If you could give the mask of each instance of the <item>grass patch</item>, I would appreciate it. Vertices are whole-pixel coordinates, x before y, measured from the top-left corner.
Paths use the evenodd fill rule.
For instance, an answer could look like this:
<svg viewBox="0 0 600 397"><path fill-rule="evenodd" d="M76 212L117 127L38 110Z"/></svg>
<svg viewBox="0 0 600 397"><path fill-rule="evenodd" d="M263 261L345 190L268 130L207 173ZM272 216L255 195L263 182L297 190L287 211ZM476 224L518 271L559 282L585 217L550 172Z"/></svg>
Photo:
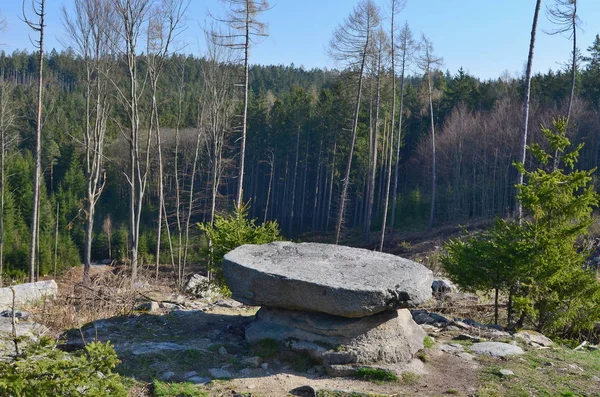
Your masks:
<svg viewBox="0 0 600 397"><path fill-rule="evenodd" d="M356 370L355 377L364 380L377 383L398 382L399 380L398 376L394 372L382 369L377 368L361 367Z"/></svg>
<svg viewBox="0 0 600 397"><path fill-rule="evenodd" d="M311 356L306 353L296 353L292 361L291 365L294 371L299 372L305 372L309 369L316 365L317 363Z"/></svg>
<svg viewBox="0 0 600 397"><path fill-rule="evenodd" d="M422 351L420 351L416 353L416 357L424 363L426 363L430 361L430 359L427 353L426 352L421 350Z"/></svg>
<svg viewBox="0 0 600 397"><path fill-rule="evenodd" d="M445 394L454 395L458 395L459 393L459 391L455 389L450 389L446 391Z"/></svg>
<svg viewBox="0 0 600 397"><path fill-rule="evenodd" d="M199 386L192 383L167 383L156 380L153 383L153 391L155 397L209 397L209 394Z"/></svg>
<svg viewBox="0 0 600 397"><path fill-rule="evenodd" d="M266 359L271 358L277 354L279 346L276 340L270 339L263 339L253 344L250 348L251 355L257 356L263 358L261 359Z"/></svg>
<svg viewBox="0 0 600 397"><path fill-rule="evenodd" d="M478 397L493 397L497 396L524 397L533 395L542 397L571 396L600 396L597 383L590 380L591 375L597 374L600 370L600 352L576 351L562 348L530 351L520 357L511 358L502 362L500 367L497 360L482 356L478 359L487 367L479 374L483 385L478 392ZM509 369L519 375L515 377L505 378L499 374L500 369Z"/></svg>
<svg viewBox="0 0 600 397"><path fill-rule="evenodd" d="M433 339L429 336L426 336L423 341L425 349L426 348L431 348L433 347L435 343Z"/></svg>
<svg viewBox="0 0 600 397"><path fill-rule="evenodd" d="M404 385L408 385L410 386L418 384L420 379L420 375L417 374L412 372L403 372L401 376L401 380Z"/></svg>

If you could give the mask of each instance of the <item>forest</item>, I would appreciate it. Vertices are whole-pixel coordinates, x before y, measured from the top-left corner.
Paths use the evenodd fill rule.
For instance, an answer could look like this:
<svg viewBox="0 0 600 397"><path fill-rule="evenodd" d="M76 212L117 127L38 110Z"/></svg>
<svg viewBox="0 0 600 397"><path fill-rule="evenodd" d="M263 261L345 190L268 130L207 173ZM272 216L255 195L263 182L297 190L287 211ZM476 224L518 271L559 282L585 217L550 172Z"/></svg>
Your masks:
<svg viewBox="0 0 600 397"><path fill-rule="evenodd" d="M569 117L567 136L577 144L585 142L578 167L588 170L598 166L600 143L600 35L592 43L573 43L573 54L564 54L565 66L555 71L516 78L506 75L484 80L460 70L445 70L432 42L424 35L419 37L402 18L403 1L381 2L362 0L332 34L329 55L345 67L331 70L251 63L253 39L268 34L261 19L270 7L265 1L224 0L225 16L206 28L208 48L202 56L182 55L174 43L183 28L186 0L75 0L73 9L64 9L64 31L70 46L59 51L44 48L44 1L36 2L24 17L38 41L38 51L0 52L0 273L3 279L30 279L75 265L120 259L132 264L134 279L137 266L162 263L181 268L199 259L202 236L198 223L212 224L216 218L244 205L256 222L277 221L286 239L309 240L317 236L338 243L351 233L383 249L393 231L425 230L445 225L513 216L517 210L515 199L519 171L512 164L521 159L524 97L528 105L528 142L543 142L540 126L550 126L557 115ZM557 29L578 30L575 2L558 2L556 6ZM534 167L534 159L527 158L526 169Z"/></svg>

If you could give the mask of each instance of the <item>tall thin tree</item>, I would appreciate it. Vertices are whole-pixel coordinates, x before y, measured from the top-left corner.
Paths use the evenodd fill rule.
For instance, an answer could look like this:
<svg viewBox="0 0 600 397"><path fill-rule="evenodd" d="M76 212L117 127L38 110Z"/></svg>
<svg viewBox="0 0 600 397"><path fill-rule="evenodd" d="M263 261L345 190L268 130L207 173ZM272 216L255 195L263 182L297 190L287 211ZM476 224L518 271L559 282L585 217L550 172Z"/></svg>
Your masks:
<svg viewBox="0 0 600 397"><path fill-rule="evenodd" d="M91 264L91 252L96 204L99 199L104 187L105 179L102 172L104 165L104 146L110 109L109 100L109 81L107 77L114 65L111 47L112 42L115 38L113 27L114 23L114 14L109 0L74 0L74 13L63 6L63 19L66 30L73 47L84 61L84 81L85 109L83 145L84 153L84 172L86 177L84 263L83 283L89 283L89 272Z"/></svg>
<svg viewBox="0 0 600 397"><path fill-rule="evenodd" d="M421 40L421 54L418 61L419 65L424 72L425 77L427 81L427 96L430 118L431 143L432 163L432 176L431 199L430 214L428 226L428 230L432 230L435 212L437 180L436 151L435 134L435 124L433 104L433 74L440 65L441 65L442 59L435 56L432 42L423 34Z"/></svg>
<svg viewBox="0 0 600 397"><path fill-rule="evenodd" d="M45 0L31 0L29 10L33 16L29 18L26 8L26 0L23 0L22 6L23 18L24 22L35 32L39 34L39 38L33 41L34 45L38 50L38 74L36 128L34 156L35 160L34 175L34 185L31 230L30 252L29 265L29 281L34 283L36 276L36 264L39 235L39 211L42 171L41 167L42 137L43 82L44 50L45 17L46 15L45 4Z"/></svg>
<svg viewBox="0 0 600 397"><path fill-rule="evenodd" d="M361 0L343 24L336 29L330 42L330 54L337 61L343 62L345 67L356 75L356 96L352 126L349 152L338 206L338 213L334 239L335 243L339 243L344 217L349 184L357 132L366 62L369 55L374 32L380 22L379 9L372 0Z"/></svg>
<svg viewBox="0 0 600 397"><path fill-rule="evenodd" d="M531 32L528 58L525 75L525 86L523 102L523 111L521 131L521 136L519 157L519 161L524 165L526 164L526 159L529 116L530 104L531 82L532 68L535 44L537 29L538 19L541 6L542 0L537 0L535 8ZM522 217L522 207L520 201L515 198L516 202L516 211L519 221ZM517 184L522 185L524 181L524 175L519 171L518 176Z"/></svg>
<svg viewBox="0 0 600 397"><path fill-rule="evenodd" d="M391 63L392 85L392 90L391 123L387 174L382 225L380 239L379 250L383 251L387 222L392 174L393 153L395 124L397 87L396 70L396 51L395 47L396 25L396 15L402 11L406 4L406 0L389 0L390 10L390 53Z"/></svg>
<svg viewBox="0 0 600 397"><path fill-rule="evenodd" d="M236 205L239 210L243 205L243 190L245 166L246 154L247 126L249 95L249 58L251 45L256 43L256 39L267 37L266 29L266 25L258 19L260 14L270 9L270 6L267 0L220 0L227 5L227 12L224 19L217 18L217 20L226 24L232 31L220 39L226 38L226 45L243 52L243 103L238 177Z"/></svg>
<svg viewBox="0 0 600 397"><path fill-rule="evenodd" d="M402 134L404 111L405 85L405 77L409 64L418 48L414 40L408 23L406 23L399 34L400 68L400 100L398 118L398 125L396 141L396 149L394 167L394 181L392 191L392 204L390 222L390 229L392 232L395 226L395 221L399 175L400 152L402 141Z"/></svg>

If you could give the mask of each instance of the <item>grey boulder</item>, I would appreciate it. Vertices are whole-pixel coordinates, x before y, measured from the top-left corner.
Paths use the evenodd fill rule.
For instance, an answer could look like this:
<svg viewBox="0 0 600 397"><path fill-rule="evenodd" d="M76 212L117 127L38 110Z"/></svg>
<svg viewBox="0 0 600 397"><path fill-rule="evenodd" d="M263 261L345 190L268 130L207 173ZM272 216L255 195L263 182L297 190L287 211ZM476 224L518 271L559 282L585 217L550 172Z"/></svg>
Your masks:
<svg viewBox="0 0 600 397"><path fill-rule="evenodd" d="M510 344L499 342L481 342L473 344L470 348L472 352L481 355L485 354L489 355L493 357L504 357L512 355L520 355L524 354L523 349L517 346Z"/></svg>
<svg viewBox="0 0 600 397"><path fill-rule="evenodd" d="M235 249L224 256L223 273L234 299L249 305L277 307L286 309L319 312L351 318L364 317L388 310L417 306L431 298L432 272L420 264L394 255L335 245L312 243L275 242L263 245L245 245Z"/></svg>
<svg viewBox="0 0 600 397"><path fill-rule="evenodd" d="M14 299L15 307L19 308L26 304L35 302L48 297L54 298L58 292L58 288L57 283L53 280L49 280L37 282L21 284L10 287L0 288L0 310L12 309L13 299L13 289L14 291Z"/></svg>
<svg viewBox="0 0 600 397"><path fill-rule="evenodd" d="M426 333L412 319L410 312L406 309L385 312L361 318L348 318L321 313L315 313L268 308L263 307L258 312L255 319L246 330L246 339L250 344L265 338L287 343L292 350L309 354L313 359L325 365L383 363L404 363L409 361L417 351L423 348L423 343Z"/></svg>

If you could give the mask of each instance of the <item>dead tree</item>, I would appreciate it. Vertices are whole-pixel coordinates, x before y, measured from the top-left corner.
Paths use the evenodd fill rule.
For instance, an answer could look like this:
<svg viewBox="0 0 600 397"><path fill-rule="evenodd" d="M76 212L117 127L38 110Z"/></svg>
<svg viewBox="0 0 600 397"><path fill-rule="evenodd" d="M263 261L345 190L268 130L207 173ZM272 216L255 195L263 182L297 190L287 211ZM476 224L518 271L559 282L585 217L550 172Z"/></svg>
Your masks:
<svg viewBox="0 0 600 397"><path fill-rule="evenodd" d="M528 58L525 76L525 90L523 102L523 114L521 132L521 143L519 155L519 160L525 167L526 157L526 152L528 132L529 108L530 103L531 81L532 67L538 19L542 0L537 0L535 8L532 26ZM516 202L517 216L519 220L522 219L522 206L519 200L515 197ZM524 181L524 175L519 171L517 184L522 185Z"/></svg>
<svg viewBox="0 0 600 397"><path fill-rule="evenodd" d="M433 50L433 45L429 39L424 35L422 35L421 44L421 54L419 57L418 62L420 67L423 71L427 82L427 95L430 117L432 165L432 177L431 200L430 214L428 228L430 230L432 229L435 211L436 191L436 180L437 176L436 161L435 127L433 104L433 79L432 75L442 62L442 58L435 57Z"/></svg>
<svg viewBox="0 0 600 397"><path fill-rule="evenodd" d="M355 107L351 132L350 147L338 207L338 213L334 241L338 245L344 218L346 203L355 144L356 140L366 62L369 54L374 31L379 26L379 10L372 0L362 0L354 9L347 19L336 29L330 42L330 54L337 61L343 63L346 69L355 72L357 82Z"/></svg>
<svg viewBox="0 0 600 397"><path fill-rule="evenodd" d="M13 106L14 106L12 98L14 86L0 76L0 287L4 286L3 285L4 257L4 239L5 235L4 224L4 218L7 182L6 167L6 162L8 151L14 144L16 140L16 134L12 133L15 126L16 116Z"/></svg>
<svg viewBox="0 0 600 397"><path fill-rule="evenodd" d="M266 37L265 24L258 19L260 14L270 9L269 4L267 0L220 0L227 5L227 11L225 17L221 19L217 18L215 19L225 24L231 31L223 35L218 35L216 40L231 48L243 52L243 74L244 74L242 86L243 90L243 104L240 147L240 154L236 204L237 208L241 209L243 203L243 189L245 165L247 132L247 121L249 94L249 58L251 45L256 43L255 40Z"/></svg>
<svg viewBox="0 0 600 397"><path fill-rule="evenodd" d="M406 3L406 0L390 0L390 53L391 63L392 85L391 127L390 131L389 156L384 204L382 226L380 240L379 250L383 251L389 204L392 173L393 152L394 142L395 121L396 109L396 86L397 82L396 77L396 52L395 45L396 27L395 23L397 14L402 11Z"/></svg>
<svg viewBox="0 0 600 397"><path fill-rule="evenodd" d="M140 121L140 99L143 93L143 85L138 63L139 38L143 33L148 14L152 5L152 0L112 0L112 5L117 15L118 20L115 29L120 34L120 39L116 46L120 56L125 61L126 79L126 87L122 88L116 79L112 80L121 102L124 107L129 124L127 128L120 125L121 130L129 145L129 169L123 172L129 186L130 200L129 205L131 268L132 286L137 279L139 239L140 235L140 223L144 197L146 192L150 163L150 154L151 134L147 132L143 137Z"/></svg>
<svg viewBox="0 0 600 397"><path fill-rule="evenodd" d="M41 166L42 122L43 96L43 78L44 48L45 10L45 0L31 0L29 9L34 16L30 18L27 14L26 5L26 0L23 0L22 7L23 19L30 29L39 34L39 38L33 42L38 51L38 71L37 104L36 127L34 156L35 160L34 175L34 185L31 228L30 255L29 262L29 281L34 283L36 276L36 263L39 234L39 211L42 171Z"/></svg>
<svg viewBox="0 0 600 397"><path fill-rule="evenodd" d="M183 18L189 4L189 0L161 0L160 4L154 9L149 20L147 38L148 42L146 59L151 92L151 107L148 134L156 136L156 153L158 160L158 174L159 200L157 226L157 236L155 266L155 275L158 279L160 261L163 215L168 234L170 234L169 225L167 220L164 194L164 171L161 130L159 117L158 94L158 81L174 41L181 32Z"/></svg>
<svg viewBox="0 0 600 397"><path fill-rule="evenodd" d="M370 239L370 235L374 202L375 192L375 185L378 163L378 152L380 121L381 97L381 83L383 71L383 57L386 50L387 42L387 38L383 30L381 29L375 34L374 51L376 90L374 132L370 143L371 155L372 160L368 184L368 193L366 205L366 214L364 230L364 238L367 243Z"/></svg>
<svg viewBox="0 0 600 397"><path fill-rule="evenodd" d="M85 222L84 265L83 283L89 283L89 273L91 262L91 251L96 204L104 188L105 179L103 175L104 161L104 148L110 109L109 100L109 81L107 77L111 72L114 65L111 46L116 37L114 33L115 15L108 0L74 0L74 14L63 7L63 16L64 24L73 48L77 51L84 61L85 73L84 79L85 111L85 124L83 140L84 157L84 172L86 177Z"/></svg>

